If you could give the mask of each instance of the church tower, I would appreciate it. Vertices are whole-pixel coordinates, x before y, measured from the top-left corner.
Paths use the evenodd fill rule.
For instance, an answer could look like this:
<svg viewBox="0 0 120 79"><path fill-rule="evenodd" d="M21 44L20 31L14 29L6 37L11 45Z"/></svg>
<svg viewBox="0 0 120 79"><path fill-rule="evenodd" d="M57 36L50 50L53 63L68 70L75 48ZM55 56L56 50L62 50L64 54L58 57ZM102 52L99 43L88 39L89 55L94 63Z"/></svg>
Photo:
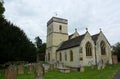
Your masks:
<svg viewBox="0 0 120 79"><path fill-rule="evenodd" d="M47 39L46 46L47 44L46 49L46 59L45 60L50 63L53 62L57 61L56 60L56 51L58 47L60 44L61 43L66 40L68 40L68 33L67 29L69 29L67 27L68 21L65 19L60 18L56 17L52 17L47 23Z"/></svg>

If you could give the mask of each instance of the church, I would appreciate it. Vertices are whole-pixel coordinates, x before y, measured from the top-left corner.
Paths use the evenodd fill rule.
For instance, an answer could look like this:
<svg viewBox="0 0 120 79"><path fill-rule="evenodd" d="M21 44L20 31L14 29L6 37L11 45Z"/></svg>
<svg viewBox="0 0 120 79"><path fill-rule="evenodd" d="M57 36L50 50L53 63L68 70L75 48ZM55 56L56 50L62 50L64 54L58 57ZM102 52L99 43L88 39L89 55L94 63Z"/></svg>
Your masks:
<svg viewBox="0 0 120 79"><path fill-rule="evenodd" d="M72 67L85 66L89 66L90 64L95 65L97 65L101 59L104 63L111 64L112 64L112 57L111 50L111 46L107 39L101 30L101 28L99 33L92 35L89 32L87 28L85 33L81 35L77 32L77 28L73 34L69 35L68 34L68 20L66 19L56 17L52 17L47 23L47 33L46 52L45 61L49 63L55 63L57 62L62 63L66 66Z"/></svg>

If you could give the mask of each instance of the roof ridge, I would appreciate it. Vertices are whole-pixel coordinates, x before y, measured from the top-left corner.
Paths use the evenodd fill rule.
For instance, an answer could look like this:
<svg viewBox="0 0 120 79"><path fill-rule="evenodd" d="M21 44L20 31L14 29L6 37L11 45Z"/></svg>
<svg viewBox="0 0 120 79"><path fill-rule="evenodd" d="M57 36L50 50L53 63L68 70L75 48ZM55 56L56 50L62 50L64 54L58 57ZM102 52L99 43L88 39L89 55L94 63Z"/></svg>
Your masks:
<svg viewBox="0 0 120 79"><path fill-rule="evenodd" d="M61 45L57 50L57 51L70 48L73 47L78 46L81 42L86 34L87 33L84 34L79 36L75 38L64 41Z"/></svg>

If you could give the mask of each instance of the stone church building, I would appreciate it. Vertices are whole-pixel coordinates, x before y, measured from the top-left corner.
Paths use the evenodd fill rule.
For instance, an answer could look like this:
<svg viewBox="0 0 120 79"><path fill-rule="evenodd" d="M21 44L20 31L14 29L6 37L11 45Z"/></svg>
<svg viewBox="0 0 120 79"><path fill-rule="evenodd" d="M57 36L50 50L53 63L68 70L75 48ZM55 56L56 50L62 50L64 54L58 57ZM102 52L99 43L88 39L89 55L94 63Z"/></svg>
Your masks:
<svg viewBox="0 0 120 79"><path fill-rule="evenodd" d="M79 34L77 31L77 28L73 34L69 35L68 34L68 20L56 17L52 17L47 23L47 40L46 45L47 43L46 51L46 55L45 60L50 63L57 62L64 63L64 65L72 67L83 66L89 66L91 64L95 65L99 63L101 60L105 63L113 64L112 63L111 50L111 46L110 44L101 30L100 31L100 32L94 35L91 35L86 28L86 32L84 34L80 35Z"/></svg>

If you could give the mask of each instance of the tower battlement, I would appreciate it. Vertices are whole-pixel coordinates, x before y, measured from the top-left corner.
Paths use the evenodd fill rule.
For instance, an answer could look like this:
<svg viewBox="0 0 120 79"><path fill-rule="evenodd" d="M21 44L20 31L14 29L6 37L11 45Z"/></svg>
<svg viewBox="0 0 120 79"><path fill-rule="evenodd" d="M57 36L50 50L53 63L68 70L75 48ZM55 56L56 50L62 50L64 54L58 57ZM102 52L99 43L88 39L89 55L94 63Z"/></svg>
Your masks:
<svg viewBox="0 0 120 79"><path fill-rule="evenodd" d="M66 24L68 24L68 20L66 19L64 19L56 17L52 17L47 23L47 26L49 26L49 24L53 23L51 22L56 22Z"/></svg>

